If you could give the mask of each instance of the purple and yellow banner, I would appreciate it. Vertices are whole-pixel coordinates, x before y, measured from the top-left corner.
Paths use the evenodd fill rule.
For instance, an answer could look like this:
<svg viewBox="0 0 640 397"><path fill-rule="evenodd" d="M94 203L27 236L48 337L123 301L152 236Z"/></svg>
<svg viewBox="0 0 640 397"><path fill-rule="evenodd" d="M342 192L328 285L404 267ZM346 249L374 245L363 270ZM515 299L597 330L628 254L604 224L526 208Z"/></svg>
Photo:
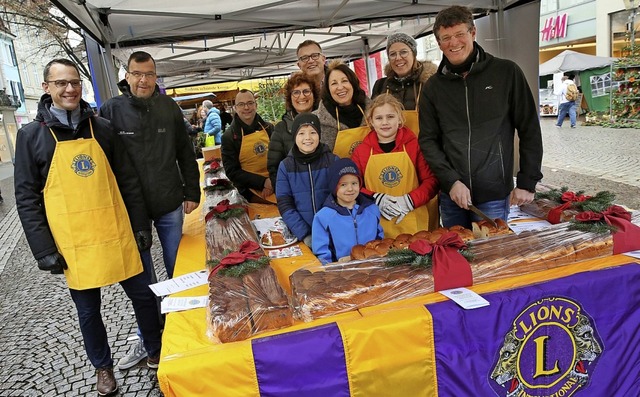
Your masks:
<svg viewBox="0 0 640 397"><path fill-rule="evenodd" d="M438 396L556 397L571 396L640 396L640 264L628 264L619 267L581 273L526 287L483 295L491 306L465 311L450 300L425 306L432 313Z"/></svg>

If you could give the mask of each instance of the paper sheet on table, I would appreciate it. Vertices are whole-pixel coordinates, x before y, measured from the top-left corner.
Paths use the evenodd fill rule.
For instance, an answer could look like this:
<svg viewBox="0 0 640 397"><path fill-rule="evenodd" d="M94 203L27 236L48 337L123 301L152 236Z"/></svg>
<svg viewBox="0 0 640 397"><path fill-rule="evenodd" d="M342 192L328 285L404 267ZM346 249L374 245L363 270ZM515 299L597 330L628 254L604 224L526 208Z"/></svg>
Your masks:
<svg viewBox="0 0 640 397"><path fill-rule="evenodd" d="M518 234L525 231L530 231L543 229L551 226L551 223L545 220L537 220L539 221L523 222L511 222L508 224L510 229L515 233Z"/></svg>
<svg viewBox="0 0 640 397"><path fill-rule="evenodd" d="M172 279L153 284L149 286L156 296L163 296L179 292L199 286L207 284L208 270L201 270L195 272L186 274Z"/></svg>
<svg viewBox="0 0 640 397"><path fill-rule="evenodd" d="M622 254L628 256L629 256L640 259L640 250L636 250L638 251L632 251Z"/></svg>
<svg viewBox="0 0 640 397"><path fill-rule="evenodd" d="M161 313L167 313L192 309L197 308L206 307L208 302L208 296L197 296L195 297L167 297L162 300L161 305Z"/></svg>
<svg viewBox="0 0 640 397"><path fill-rule="evenodd" d="M519 206L514 205L510 207L510 208L507 221L508 222L525 219L536 219L535 217L521 210Z"/></svg>

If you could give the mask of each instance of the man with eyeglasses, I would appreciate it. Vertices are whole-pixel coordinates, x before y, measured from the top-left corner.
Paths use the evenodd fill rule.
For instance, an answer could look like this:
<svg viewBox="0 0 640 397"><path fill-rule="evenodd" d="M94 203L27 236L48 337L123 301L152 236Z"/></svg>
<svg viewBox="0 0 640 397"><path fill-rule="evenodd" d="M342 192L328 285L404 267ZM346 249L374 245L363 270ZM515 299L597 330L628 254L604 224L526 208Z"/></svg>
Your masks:
<svg viewBox="0 0 640 397"><path fill-rule="evenodd" d="M297 65L301 71L313 77L317 81L319 86L322 86L326 70L325 63L326 59L318 42L311 40L306 40L298 45L296 53L298 60Z"/></svg>
<svg viewBox="0 0 640 397"><path fill-rule="evenodd" d="M274 189L268 173L267 164L268 149L273 128L272 124L264 121L261 116L257 114L257 103L252 91L242 88L237 94L235 100L235 114L233 120L222 136L221 156L225 171L230 181L234 184L241 194L251 201L266 201L275 203Z"/></svg>
<svg viewBox="0 0 640 397"><path fill-rule="evenodd" d="M162 249L163 260L168 278L172 278L179 244L182 236L183 217L197 208L200 198L199 172L192 143L183 120L182 111L172 98L160 93L157 83L156 63L149 53L138 51L131 54L127 63L127 72L124 79L117 84L122 94L104 103L100 109L100 115L110 120L131 158L140 179L143 195L149 216L156 230ZM118 369L130 369L147 356L140 338L127 355L118 362ZM144 250L142 254L142 261L150 283L157 281L150 250Z"/></svg>
<svg viewBox="0 0 640 397"><path fill-rule="evenodd" d="M109 122L95 115L88 103L82 100L82 83L77 66L68 59L54 59L45 66L43 88L45 93L41 98L35 120L20 129L17 135L14 175L17 210L29 245L40 269L55 274L64 274L73 301L76 307L86 353L97 374L97 393L102 396L113 394L118 390L107 333L101 317L100 288L118 282L130 298L145 341L144 349L150 357L159 357L161 346L161 323L156 311L156 298L148 286L148 278L143 269L139 253L151 247L151 231L138 177L120 138L115 135Z"/></svg>
<svg viewBox="0 0 640 397"><path fill-rule="evenodd" d="M469 204L473 204L491 218L507 219L510 206L528 203L533 200L537 182L542 179L541 167L543 148L537 107L523 71L512 61L493 57L475 42L476 30L472 13L465 7L453 6L438 12L433 30L444 57L436 74L431 77L422 92L419 107L420 144L427 162L439 180L442 191L440 195L440 206L443 226L461 225L471 229L471 222L481 219L469 210ZM513 179L514 157L514 137L516 129L519 137L519 167L515 189Z"/></svg>

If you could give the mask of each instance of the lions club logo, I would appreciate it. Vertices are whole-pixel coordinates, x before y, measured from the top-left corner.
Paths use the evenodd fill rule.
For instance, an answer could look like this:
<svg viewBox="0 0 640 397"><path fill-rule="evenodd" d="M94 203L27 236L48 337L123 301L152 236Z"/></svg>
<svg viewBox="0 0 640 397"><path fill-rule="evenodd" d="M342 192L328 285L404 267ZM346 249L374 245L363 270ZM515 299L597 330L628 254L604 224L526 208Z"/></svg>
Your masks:
<svg viewBox="0 0 640 397"><path fill-rule="evenodd" d="M353 153L356 147L360 145L363 142L361 141L354 141L349 148L349 152L348 153L350 157Z"/></svg>
<svg viewBox="0 0 640 397"><path fill-rule="evenodd" d="M380 174L379 178L384 186L389 188L395 187L400 184L403 176L400 170L397 166L388 166L383 169Z"/></svg>
<svg viewBox="0 0 640 397"><path fill-rule="evenodd" d="M260 156L264 155L267 151L267 146L262 141L258 141L260 142L255 143L253 147L254 154L258 156Z"/></svg>
<svg viewBox="0 0 640 397"><path fill-rule="evenodd" d="M79 176L86 177L90 176L94 173L96 165L90 156L85 154L79 154L73 158L71 167L75 173Z"/></svg>
<svg viewBox="0 0 640 397"><path fill-rule="evenodd" d="M522 311L513 322L513 326L505 336L503 344L500 349L496 364L490 376L492 387L498 396L515 397L569 397L588 385L590 373L594 370L598 358L602 353L602 344L590 317L584 312L579 304L569 299L560 297L548 297L534 303Z"/></svg>

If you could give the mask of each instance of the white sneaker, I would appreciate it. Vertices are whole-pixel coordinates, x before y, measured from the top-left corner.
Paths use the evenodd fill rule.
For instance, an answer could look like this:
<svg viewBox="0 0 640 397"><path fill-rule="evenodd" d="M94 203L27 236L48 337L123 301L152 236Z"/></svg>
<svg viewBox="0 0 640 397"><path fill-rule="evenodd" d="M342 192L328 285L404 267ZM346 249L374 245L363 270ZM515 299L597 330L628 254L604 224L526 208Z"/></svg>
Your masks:
<svg viewBox="0 0 640 397"><path fill-rule="evenodd" d="M118 361L117 368L120 370L125 370L133 367L141 361L147 357L147 353L144 347L142 339L138 338L137 342L135 344L123 358Z"/></svg>

